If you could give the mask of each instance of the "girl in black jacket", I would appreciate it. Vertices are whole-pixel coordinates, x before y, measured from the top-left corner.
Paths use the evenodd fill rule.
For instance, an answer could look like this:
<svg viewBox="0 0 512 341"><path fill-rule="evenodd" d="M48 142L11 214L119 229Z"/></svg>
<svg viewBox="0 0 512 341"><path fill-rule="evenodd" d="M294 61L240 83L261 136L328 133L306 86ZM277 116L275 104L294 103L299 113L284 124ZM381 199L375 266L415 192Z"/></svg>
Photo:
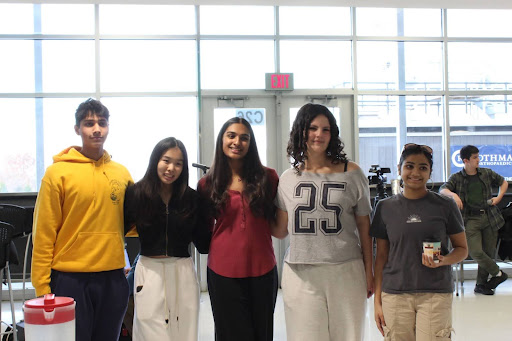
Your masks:
<svg viewBox="0 0 512 341"><path fill-rule="evenodd" d="M170 136L159 142L153 150L145 176L138 182L127 189L125 200L125 233L136 227L141 246L140 255L135 272L134 296L135 300L135 311L133 329L133 340L173 340L198 341L199 288L193 262L190 257L189 246L192 241L200 253L207 253L212 233L208 229L199 196L196 191L187 186L189 177L187 152L182 142Z"/></svg>

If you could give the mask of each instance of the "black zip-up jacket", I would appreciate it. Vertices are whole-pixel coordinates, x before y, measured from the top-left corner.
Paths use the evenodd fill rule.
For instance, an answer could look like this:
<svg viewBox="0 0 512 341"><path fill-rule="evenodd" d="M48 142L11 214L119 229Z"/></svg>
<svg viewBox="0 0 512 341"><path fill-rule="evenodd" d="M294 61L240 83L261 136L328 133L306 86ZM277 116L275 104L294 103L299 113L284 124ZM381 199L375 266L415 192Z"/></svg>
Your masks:
<svg viewBox="0 0 512 341"><path fill-rule="evenodd" d="M136 198L135 189L137 185L127 187L124 204L124 215L125 235L135 224L139 236L140 244L140 254L146 256L156 256L165 255L173 257L190 257L189 246L192 241L200 253L208 253L211 238L211 234L204 210L206 206L201 204L201 199L196 191L188 187L181 202L171 199L167 207L159 197L154 199L146 199ZM140 200L151 200L157 213L150 217L143 217L140 208L144 205ZM192 214L185 218L176 206L191 205Z"/></svg>

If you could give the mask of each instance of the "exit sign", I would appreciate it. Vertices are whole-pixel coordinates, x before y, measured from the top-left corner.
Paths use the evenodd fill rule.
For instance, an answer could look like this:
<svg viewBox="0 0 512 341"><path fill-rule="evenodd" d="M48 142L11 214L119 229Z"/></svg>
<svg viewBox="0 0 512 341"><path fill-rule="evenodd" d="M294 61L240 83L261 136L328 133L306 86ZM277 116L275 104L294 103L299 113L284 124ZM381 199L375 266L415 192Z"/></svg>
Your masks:
<svg viewBox="0 0 512 341"><path fill-rule="evenodd" d="M293 83L293 73L265 73L265 90L270 91L289 91L294 90Z"/></svg>

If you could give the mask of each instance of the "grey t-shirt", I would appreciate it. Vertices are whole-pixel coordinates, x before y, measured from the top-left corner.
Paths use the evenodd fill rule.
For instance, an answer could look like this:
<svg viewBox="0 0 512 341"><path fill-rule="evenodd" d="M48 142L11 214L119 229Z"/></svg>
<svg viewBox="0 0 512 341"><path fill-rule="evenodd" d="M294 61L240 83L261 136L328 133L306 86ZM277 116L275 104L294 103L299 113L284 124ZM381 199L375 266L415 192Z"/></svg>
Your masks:
<svg viewBox="0 0 512 341"><path fill-rule="evenodd" d="M434 269L423 266L422 261L423 241L429 241L434 240L441 241L441 254L446 255L449 251L449 235L456 234L464 231L463 220L454 200L434 192L429 192L425 197L413 200L406 198L401 194L379 201L372 223L370 231L371 236L381 239L388 239L390 246L388 259L383 271L382 291L393 294L427 292L448 293L453 291L452 271L450 266L444 266Z"/></svg>
<svg viewBox="0 0 512 341"><path fill-rule="evenodd" d="M368 180L360 169L338 173L321 174L308 172L302 172L298 175L293 168L285 171L280 178L276 200L277 206L288 213L288 230L290 237L290 246L284 260L289 263L312 264L336 264L363 258L355 219L355 215L362 216L368 215L371 211L369 196Z"/></svg>

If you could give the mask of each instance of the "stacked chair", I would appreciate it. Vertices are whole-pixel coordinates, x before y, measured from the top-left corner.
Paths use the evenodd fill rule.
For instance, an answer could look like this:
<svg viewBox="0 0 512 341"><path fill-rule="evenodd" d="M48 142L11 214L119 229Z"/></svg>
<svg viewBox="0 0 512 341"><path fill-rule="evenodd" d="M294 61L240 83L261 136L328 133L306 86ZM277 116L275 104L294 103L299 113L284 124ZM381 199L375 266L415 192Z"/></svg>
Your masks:
<svg viewBox="0 0 512 341"><path fill-rule="evenodd" d="M23 268L23 301L25 301L26 272L32 229L32 210L20 206L8 204L0 204L0 269L4 271L6 276L11 305L12 325L8 325L6 331L1 340L9 340L18 341L18 337L24 340L24 336L22 324L17 327L15 316L14 300L11 279L11 273L9 264L19 264L18 259L18 254L13 239L26 237L27 238ZM22 329L20 334L19 328Z"/></svg>
<svg viewBox="0 0 512 341"><path fill-rule="evenodd" d="M14 302L10 270L9 265L9 261L11 254L10 249L11 251L12 236L14 231L14 227L10 224L2 221L0 221L0 271L5 272L7 280L8 289L10 298L10 303L12 320L12 324L8 324L1 320L0 323L6 325L6 331L0 334L4 340L4 336L14 336L11 340L18 341L16 323Z"/></svg>
<svg viewBox="0 0 512 341"><path fill-rule="evenodd" d="M23 301L25 301L26 271L30 249L32 226L32 217L33 209L30 210L22 206L7 204L0 204L0 221L10 223L14 228L12 239L21 238L27 238L24 258L22 279L23 291ZM13 242L11 245L11 251L15 256L11 256L11 262L18 265L17 258L17 252Z"/></svg>

